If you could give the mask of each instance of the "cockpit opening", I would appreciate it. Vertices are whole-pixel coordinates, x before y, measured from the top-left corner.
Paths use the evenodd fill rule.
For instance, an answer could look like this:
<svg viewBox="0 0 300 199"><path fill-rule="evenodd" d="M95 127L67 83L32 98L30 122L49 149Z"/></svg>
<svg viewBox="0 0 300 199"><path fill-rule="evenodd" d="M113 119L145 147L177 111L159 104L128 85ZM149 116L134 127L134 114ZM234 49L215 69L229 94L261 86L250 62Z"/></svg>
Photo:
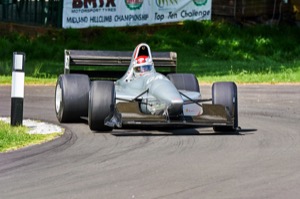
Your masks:
<svg viewBox="0 0 300 199"><path fill-rule="evenodd" d="M147 46L144 45L139 48L138 56L149 56L149 52Z"/></svg>

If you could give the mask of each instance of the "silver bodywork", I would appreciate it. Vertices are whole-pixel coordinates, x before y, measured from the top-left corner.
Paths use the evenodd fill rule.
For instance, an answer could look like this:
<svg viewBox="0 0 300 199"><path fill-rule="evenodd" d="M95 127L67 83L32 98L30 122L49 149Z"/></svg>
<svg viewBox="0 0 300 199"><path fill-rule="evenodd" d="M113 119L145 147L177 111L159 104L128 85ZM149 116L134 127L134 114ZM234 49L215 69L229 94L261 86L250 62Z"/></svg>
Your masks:
<svg viewBox="0 0 300 199"><path fill-rule="evenodd" d="M177 89L169 79L160 73L156 72L154 64L152 58L150 47L146 44L143 43L138 45L133 53L131 63L127 71L123 77L115 82L116 90L116 95L117 103L127 101L139 100L142 104L140 108L143 113L155 115L177 116L183 113L184 101L187 101L188 99L182 96ZM148 59L144 64L151 65L152 69L142 74L138 74L134 73L134 67L140 64L136 64L140 52L143 47L146 52ZM188 92L182 91L187 95L194 100L200 100L201 98L200 92ZM187 111L186 110L186 114L191 113L195 115L201 113L201 106L193 106L194 111ZM187 110L188 106L189 105L185 105L185 109Z"/></svg>
<svg viewBox="0 0 300 199"><path fill-rule="evenodd" d="M198 105L186 104L183 103L190 100L182 96L170 80L163 75L156 72L151 72L151 73L135 79L129 82L124 81L124 79L119 80L115 82L116 90L116 94L117 104L121 102L128 102L139 101L142 103L141 107L141 111L146 114L161 115L177 116L183 113L187 115L197 115L201 113L202 108ZM193 99L197 101L201 99L200 92L182 91L181 92ZM182 110L186 110L185 112Z"/></svg>
<svg viewBox="0 0 300 199"><path fill-rule="evenodd" d="M175 52L153 52L154 59L150 48L147 44L141 43L135 49L130 58L131 52L115 51L97 51L65 50L65 68L64 75L59 76L56 87L55 102L55 109L57 117L60 122L76 122L79 118L83 118L87 117L89 125L92 130L101 131L111 130L115 127L119 128L125 125L155 125L162 126L169 125L174 126L181 125L211 126L216 131L224 131L236 129L238 124L237 101L237 88L234 82L215 82L212 87L212 98L208 99L202 99L197 78L192 74L180 74L176 73L176 62L177 56ZM91 71L89 66L95 66L100 67L98 71ZM117 67L126 67L128 71L116 71ZM106 78L114 77L120 78L112 82L111 79L102 80L101 77ZM155 66L156 62L157 68L161 73L157 72ZM84 70L76 67L84 66Z"/></svg>
<svg viewBox="0 0 300 199"><path fill-rule="evenodd" d="M178 90L172 82L165 76L155 71L155 67L152 58L150 47L147 44L143 43L137 46L133 52L132 59L127 71L124 76L115 82L116 98L116 109L120 114L121 112L122 124L159 125L169 124L212 125L216 124L227 125L230 120L223 106L214 105L214 106L207 104L201 104L201 96L200 91L194 91ZM136 74L133 68L137 65L137 60L141 51L146 52L148 58L145 64L149 64L153 66L151 70L143 73L144 74ZM204 115L205 111L208 115ZM114 117L113 120L117 120Z"/></svg>

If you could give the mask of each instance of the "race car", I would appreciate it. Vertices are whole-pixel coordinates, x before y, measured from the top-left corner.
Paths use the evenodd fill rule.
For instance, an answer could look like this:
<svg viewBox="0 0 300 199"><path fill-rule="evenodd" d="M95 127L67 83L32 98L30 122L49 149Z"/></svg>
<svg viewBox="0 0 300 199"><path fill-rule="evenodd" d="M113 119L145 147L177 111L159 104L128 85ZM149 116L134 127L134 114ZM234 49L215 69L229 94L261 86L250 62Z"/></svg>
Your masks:
<svg viewBox="0 0 300 199"><path fill-rule="evenodd" d="M100 80L92 78L86 74L80 74L68 73L69 66L65 67L65 74L60 75L56 83L55 96L55 110L57 118L59 122L79 122L83 119L87 119L90 129L94 131L111 131L115 128L121 128L125 126L153 126L158 128L164 126L199 126L212 127L216 131L235 131L238 126L238 108L237 87L234 82L215 82L212 86L212 97L207 99L202 98L198 81L194 74L172 73L165 75L156 71L154 60L150 47L145 43L140 43L135 49L132 54L129 66L127 70L122 77L116 80ZM68 57L66 62L70 62Z"/></svg>

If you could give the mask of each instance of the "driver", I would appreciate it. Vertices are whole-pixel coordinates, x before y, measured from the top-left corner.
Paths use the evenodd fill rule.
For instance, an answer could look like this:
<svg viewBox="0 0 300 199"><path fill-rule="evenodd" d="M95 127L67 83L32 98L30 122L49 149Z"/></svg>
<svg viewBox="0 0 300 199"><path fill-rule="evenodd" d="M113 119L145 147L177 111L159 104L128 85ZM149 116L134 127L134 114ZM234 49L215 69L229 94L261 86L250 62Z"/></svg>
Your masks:
<svg viewBox="0 0 300 199"><path fill-rule="evenodd" d="M152 64L148 62L148 56L142 55L143 56L138 56L136 59L136 63L133 68L133 73L135 77L139 77L144 75L151 71L152 71L153 66Z"/></svg>

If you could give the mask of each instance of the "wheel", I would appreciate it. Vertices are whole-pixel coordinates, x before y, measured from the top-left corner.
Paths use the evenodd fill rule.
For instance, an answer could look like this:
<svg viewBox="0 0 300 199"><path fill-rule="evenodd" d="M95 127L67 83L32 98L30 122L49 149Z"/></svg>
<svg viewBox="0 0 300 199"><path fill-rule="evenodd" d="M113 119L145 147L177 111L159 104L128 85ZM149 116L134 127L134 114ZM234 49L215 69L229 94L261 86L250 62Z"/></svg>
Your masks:
<svg viewBox="0 0 300 199"><path fill-rule="evenodd" d="M175 74L168 74L167 76L170 80L175 86L178 90L182 90L193 91L200 92L199 84L197 79L194 74L183 74L177 73L179 74L173 73Z"/></svg>
<svg viewBox="0 0 300 199"><path fill-rule="evenodd" d="M214 131L234 131L237 129L238 125L238 104L237 87L235 83L233 82L218 82L213 84L212 89L212 103L215 104L219 104L225 106L229 112L229 113L233 119L233 125L231 126L213 126Z"/></svg>
<svg viewBox="0 0 300 199"><path fill-rule="evenodd" d="M110 127L105 125L106 119L114 114L115 108L116 99L115 94L115 87L113 82L109 81L93 81L92 83L91 81L91 86L89 98L88 115L88 123L91 130L96 131L112 131L113 127Z"/></svg>
<svg viewBox="0 0 300 199"><path fill-rule="evenodd" d="M64 75L60 75L58 79L56 84L55 95L55 110L58 121L62 123L65 122L75 122L80 120L80 117L86 117L88 112L88 104L90 85L90 81L88 75L70 74L66 74Z"/></svg>

